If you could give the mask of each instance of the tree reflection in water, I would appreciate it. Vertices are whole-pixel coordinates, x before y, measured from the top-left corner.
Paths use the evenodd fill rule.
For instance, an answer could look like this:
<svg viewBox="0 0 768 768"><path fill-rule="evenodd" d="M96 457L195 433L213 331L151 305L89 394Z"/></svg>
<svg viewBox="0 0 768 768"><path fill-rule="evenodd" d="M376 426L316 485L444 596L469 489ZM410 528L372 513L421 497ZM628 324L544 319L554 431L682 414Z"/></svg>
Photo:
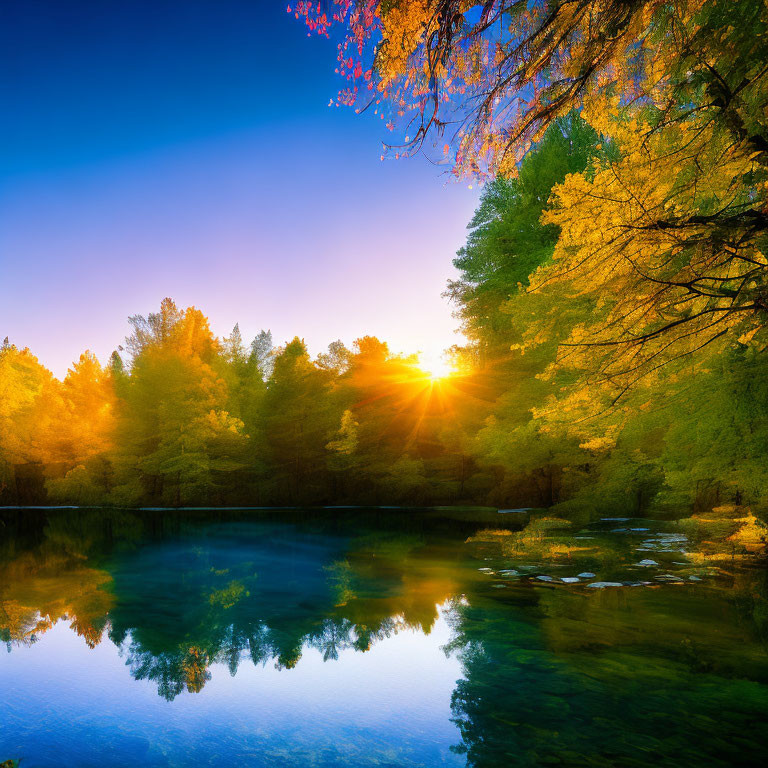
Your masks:
<svg viewBox="0 0 768 768"><path fill-rule="evenodd" d="M473 523L441 520L429 515L310 515L298 512L255 520L213 513L159 518L149 513L91 511L6 515L0 563L0 631L8 647L33 643L57 622L64 621L93 648L106 637L120 649L134 679L151 681L166 700L201 691L222 664L233 677L244 662L290 671L310 648L332 663L346 652L362 653L404 630L429 635L443 606L453 637L443 651L460 659L463 675L452 692L451 711L462 741L453 748L473 767L520 766L746 766L762 764L768 706L768 662L764 641L765 572L741 570L707 586L671 586L598 591L511 578L503 584L487 576L489 551L472 546ZM620 560L618 553L605 553L606 560Z"/></svg>

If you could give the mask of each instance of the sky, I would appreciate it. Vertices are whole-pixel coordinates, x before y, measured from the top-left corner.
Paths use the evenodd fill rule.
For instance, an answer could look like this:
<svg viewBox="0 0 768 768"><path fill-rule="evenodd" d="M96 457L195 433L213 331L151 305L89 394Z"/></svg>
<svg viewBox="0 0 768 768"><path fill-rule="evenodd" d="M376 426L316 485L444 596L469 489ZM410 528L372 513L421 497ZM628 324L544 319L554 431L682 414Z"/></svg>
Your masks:
<svg viewBox="0 0 768 768"><path fill-rule="evenodd" d="M155 311L165 296L206 313L216 334L226 336L237 321L247 342L262 328L271 329L277 345L300 335L315 355L338 337L348 344L361 335L378 335L396 351L435 354L460 340L450 304L441 295L447 279L456 275L450 261L462 243L479 194L424 158L380 160L382 141L392 138L378 117L328 105L342 83L335 74L335 41L311 37L280 0L68 0L13 0L3 5L0 28L0 331L19 347L27 346L59 377L88 348L104 361L129 332L128 316Z"/></svg>

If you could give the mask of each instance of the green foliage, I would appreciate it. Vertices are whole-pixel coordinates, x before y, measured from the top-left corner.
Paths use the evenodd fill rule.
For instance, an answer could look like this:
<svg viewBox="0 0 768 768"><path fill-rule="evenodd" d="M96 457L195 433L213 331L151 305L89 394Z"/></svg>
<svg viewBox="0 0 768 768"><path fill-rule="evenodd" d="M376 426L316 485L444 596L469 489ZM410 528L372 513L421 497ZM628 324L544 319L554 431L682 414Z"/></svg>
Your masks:
<svg viewBox="0 0 768 768"><path fill-rule="evenodd" d="M616 150L575 114L557 120L523 161L514 179L499 178L487 187L455 263L462 275L449 287L470 344L452 351L459 373L438 382L420 370L416 358L395 355L377 337L360 337L350 350L338 340L314 360L299 337L275 350L268 330L246 346L237 325L225 339L217 340L199 309L182 310L166 298L157 313L132 317L126 362L115 352L104 369L90 353L84 354L60 383L28 352L5 342L0 352L0 496L5 502L137 505L495 504L501 507L549 507L558 516L581 522L594 517L697 514L729 504L764 517L768 509L768 363L762 351L747 338L675 361L642 378L617 401L608 388L586 385L590 356L573 357L568 339L604 313L611 301L562 279L534 287L528 276L551 266L564 236L548 217L553 188L567 179L588 179L603 162L609 168Z"/></svg>
<svg viewBox="0 0 768 768"><path fill-rule="evenodd" d="M465 246L459 250L454 264L461 272L461 279L450 283L448 292L459 304L459 315L463 321L465 331L472 340L493 347L509 342L513 324L508 312L503 309L506 300L528 285L530 275L551 257L558 238L558 228L552 225L542 225L540 220L554 186L562 182L567 174L585 170L598 145L598 134L575 114L557 121L549 129L536 149L526 156L515 178L498 177L485 187L479 207L469 225L470 232Z"/></svg>
<svg viewBox="0 0 768 768"><path fill-rule="evenodd" d="M563 281L530 289L528 275L550 262L559 234L543 216L552 188L570 173L589 171L590 159L600 153L612 161L613 145L600 150L596 133L574 115L550 128L542 142L525 159L515 179L498 178L486 188L467 243L454 263L463 273L449 288L471 342L463 357L477 361L494 385L494 402L470 445L475 462L496 477L488 499L502 506L552 505L558 514L582 521L601 516L641 516L653 513L680 514L680 510L707 509L722 503L748 504L761 515L767 509L768 397L764 353L744 342L666 366L636 384L618 406L602 388L583 384L590 363L588 351L575 360L565 343L579 327L599 316L609 298L596 300Z"/></svg>

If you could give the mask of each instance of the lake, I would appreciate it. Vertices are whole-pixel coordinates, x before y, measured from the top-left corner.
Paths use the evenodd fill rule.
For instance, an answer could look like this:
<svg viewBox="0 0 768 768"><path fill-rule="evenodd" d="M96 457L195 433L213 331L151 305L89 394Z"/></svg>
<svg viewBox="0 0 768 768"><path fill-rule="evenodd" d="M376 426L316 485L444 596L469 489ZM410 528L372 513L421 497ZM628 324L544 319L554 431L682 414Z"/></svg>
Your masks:
<svg viewBox="0 0 768 768"><path fill-rule="evenodd" d="M0 513L0 637L8 651L0 655L0 760L21 759L22 768L57 766L451 766L755 766L764 764L768 735L768 609L765 571L743 565L707 567L692 557L690 544L672 523L642 520L601 520L571 532L578 546L562 551L554 533L518 541L514 515L489 522L471 514L383 510L137 512L97 510L6 510Z"/></svg>

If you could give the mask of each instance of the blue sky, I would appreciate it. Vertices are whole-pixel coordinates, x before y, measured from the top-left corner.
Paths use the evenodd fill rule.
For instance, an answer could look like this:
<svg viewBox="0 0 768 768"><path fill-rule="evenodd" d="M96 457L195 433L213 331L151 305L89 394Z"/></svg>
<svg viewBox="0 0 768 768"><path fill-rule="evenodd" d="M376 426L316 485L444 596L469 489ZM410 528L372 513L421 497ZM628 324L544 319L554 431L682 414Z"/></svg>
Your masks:
<svg viewBox="0 0 768 768"><path fill-rule="evenodd" d="M5 3L0 24L0 89L4 119L0 123L0 335L30 349L59 376L85 347L105 358L127 333L127 315L152 311L167 294L183 305L195 304L210 316L215 332L225 334L238 321L245 337L270 327L278 343L300 334L315 354L336 337L348 343L367 332L388 340L396 350L432 352L456 341L450 307L440 295L478 196L423 158L380 162L381 142L390 136L378 118L327 105L338 89L334 41L311 37L277 0L237 0L38 2Z"/></svg>

